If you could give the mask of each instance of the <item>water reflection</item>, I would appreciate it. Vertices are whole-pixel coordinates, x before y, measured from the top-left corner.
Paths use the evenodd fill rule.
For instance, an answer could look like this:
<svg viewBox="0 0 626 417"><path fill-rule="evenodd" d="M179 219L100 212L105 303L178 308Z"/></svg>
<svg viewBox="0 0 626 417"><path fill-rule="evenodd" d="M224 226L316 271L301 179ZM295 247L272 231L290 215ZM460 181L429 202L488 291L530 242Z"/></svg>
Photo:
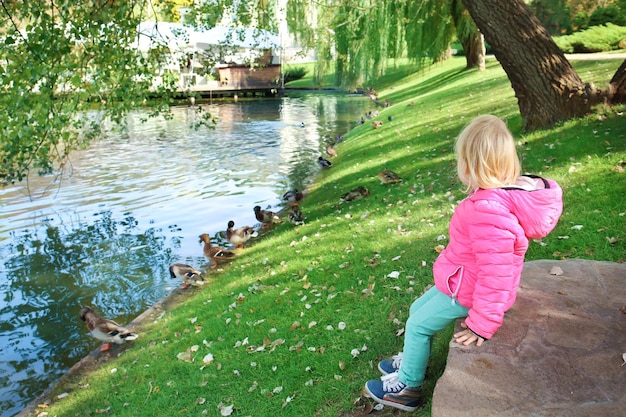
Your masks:
<svg viewBox="0 0 626 417"><path fill-rule="evenodd" d="M173 260L207 268L198 239L199 233L208 233L219 241L229 219L240 225L256 225L253 210L254 205L273 208L281 205L280 196L291 187L304 188L318 171L316 160L330 140L353 127L354 121L371 106L368 99L326 94L304 94L281 99L209 105L204 108L220 121L213 129L192 127L203 116L188 106L177 108L172 119L140 123L143 114L132 114L125 130L74 155L68 171L60 178L31 178L30 183L0 189L0 325L0 416L13 416L77 361L100 344L89 335L78 316L81 303L93 305L103 316L116 318L125 324L181 284L169 278L167 267Z"/></svg>

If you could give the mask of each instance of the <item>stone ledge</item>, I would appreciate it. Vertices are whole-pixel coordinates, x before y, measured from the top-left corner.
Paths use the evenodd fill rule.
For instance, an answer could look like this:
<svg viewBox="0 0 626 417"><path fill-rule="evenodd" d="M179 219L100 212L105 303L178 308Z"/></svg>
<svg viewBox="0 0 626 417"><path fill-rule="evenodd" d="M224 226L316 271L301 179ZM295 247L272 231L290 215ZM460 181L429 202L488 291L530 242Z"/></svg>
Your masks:
<svg viewBox="0 0 626 417"><path fill-rule="evenodd" d="M435 386L432 405L432 417L495 416L560 416L574 417L626 415L626 366L622 366L622 354L626 352L626 314L619 310L626 304L626 264L580 260L534 261L526 262L516 303L506 315L503 325L493 338L480 347L465 347L451 341L446 370ZM550 275L553 266L561 267L563 275Z"/></svg>

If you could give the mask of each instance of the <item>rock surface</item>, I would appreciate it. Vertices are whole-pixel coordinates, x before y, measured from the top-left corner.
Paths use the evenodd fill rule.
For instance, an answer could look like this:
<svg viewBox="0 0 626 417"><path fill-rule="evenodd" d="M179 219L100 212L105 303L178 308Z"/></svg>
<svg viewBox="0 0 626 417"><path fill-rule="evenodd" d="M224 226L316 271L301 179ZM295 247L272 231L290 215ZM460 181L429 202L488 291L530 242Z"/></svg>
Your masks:
<svg viewBox="0 0 626 417"><path fill-rule="evenodd" d="M435 388L432 406L432 417L495 416L561 416L566 417L601 416L626 416L626 365L621 367L626 349L626 264L580 260L550 261L526 262L516 303L507 313L503 325L493 338L480 347L466 347L451 341L446 369ZM562 275L552 275L551 270L555 267L562 269Z"/></svg>

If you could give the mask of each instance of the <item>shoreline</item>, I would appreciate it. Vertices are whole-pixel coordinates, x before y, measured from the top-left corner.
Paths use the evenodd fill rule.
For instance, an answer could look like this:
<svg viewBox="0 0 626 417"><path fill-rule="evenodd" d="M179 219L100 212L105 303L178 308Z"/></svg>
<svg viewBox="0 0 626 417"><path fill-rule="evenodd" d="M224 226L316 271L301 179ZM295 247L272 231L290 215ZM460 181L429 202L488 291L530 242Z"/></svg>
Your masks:
<svg viewBox="0 0 626 417"><path fill-rule="evenodd" d="M78 376L83 371L90 371L92 367L96 366L122 354L133 345L129 344L119 345L112 344L110 352L100 352L100 347L96 348L76 363L63 374L49 385L45 390L32 400L18 413L13 417L29 417L33 416L35 411L39 409L44 410L46 405L50 403L52 398L51 395L55 389L66 383L71 385L71 378ZM162 317L171 306L184 301L186 293L177 288L145 310L124 327L140 332L141 327L149 320L156 320ZM69 391L76 389L76 387L68 390ZM44 405L43 409L40 405Z"/></svg>

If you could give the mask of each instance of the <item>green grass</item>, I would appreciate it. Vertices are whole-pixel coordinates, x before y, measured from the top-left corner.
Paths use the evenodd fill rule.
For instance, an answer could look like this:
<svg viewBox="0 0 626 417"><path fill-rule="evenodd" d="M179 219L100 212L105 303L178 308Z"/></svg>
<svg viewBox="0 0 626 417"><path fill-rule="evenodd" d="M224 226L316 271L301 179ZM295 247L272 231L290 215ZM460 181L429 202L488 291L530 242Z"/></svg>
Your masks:
<svg viewBox="0 0 626 417"><path fill-rule="evenodd" d="M221 272L210 272L210 284L202 289L189 289L186 300L140 328L141 336L122 354L92 372L82 372L54 388L48 416L79 416L107 413L117 416L175 416L220 415L220 407L233 405L235 416L268 416L277 415L330 416L347 415L358 410L354 403L367 379L377 378L376 362L402 349L403 337L397 333L403 328L411 302L432 282L431 267L437 255L436 247L447 243L447 225L456 203L465 197L455 176L453 141L463 126L478 114L491 113L506 119L517 140L525 171L556 179L564 188L564 213L555 231L540 242L532 242L526 260L580 258L608 261L623 261L625 250L625 175L620 168L626 159L626 119L623 108L599 108L594 115L530 134L520 132L521 121L511 86L497 62L491 59L485 72L466 71L464 58L457 58L410 76L403 67L396 67L402 74L394 78L391 71L376 87L381 100L388 98L394 105L381 111L382 129L373 129L369 123L352 129L340 145L332 169L321 172L301 205L308 222L299 228L284 222L245 250ZM574 63L583 80L601 84L610 79L620 60ZM436 338L426 391L429 396L444 368L451 333L450 329ZM351 203L340 203L340 196L358 185L369 187L371 196ZM400 185L382 186L375 174L388 167L404 178ZM187 351L194 362L183 361L176 356ZM430 404L413 415L430 416ZM203 357L212 353L213 362L203 365ZM64 399L54 399L62 392L70 393ZM388 277L397 270L399 278Z"/></svg>

